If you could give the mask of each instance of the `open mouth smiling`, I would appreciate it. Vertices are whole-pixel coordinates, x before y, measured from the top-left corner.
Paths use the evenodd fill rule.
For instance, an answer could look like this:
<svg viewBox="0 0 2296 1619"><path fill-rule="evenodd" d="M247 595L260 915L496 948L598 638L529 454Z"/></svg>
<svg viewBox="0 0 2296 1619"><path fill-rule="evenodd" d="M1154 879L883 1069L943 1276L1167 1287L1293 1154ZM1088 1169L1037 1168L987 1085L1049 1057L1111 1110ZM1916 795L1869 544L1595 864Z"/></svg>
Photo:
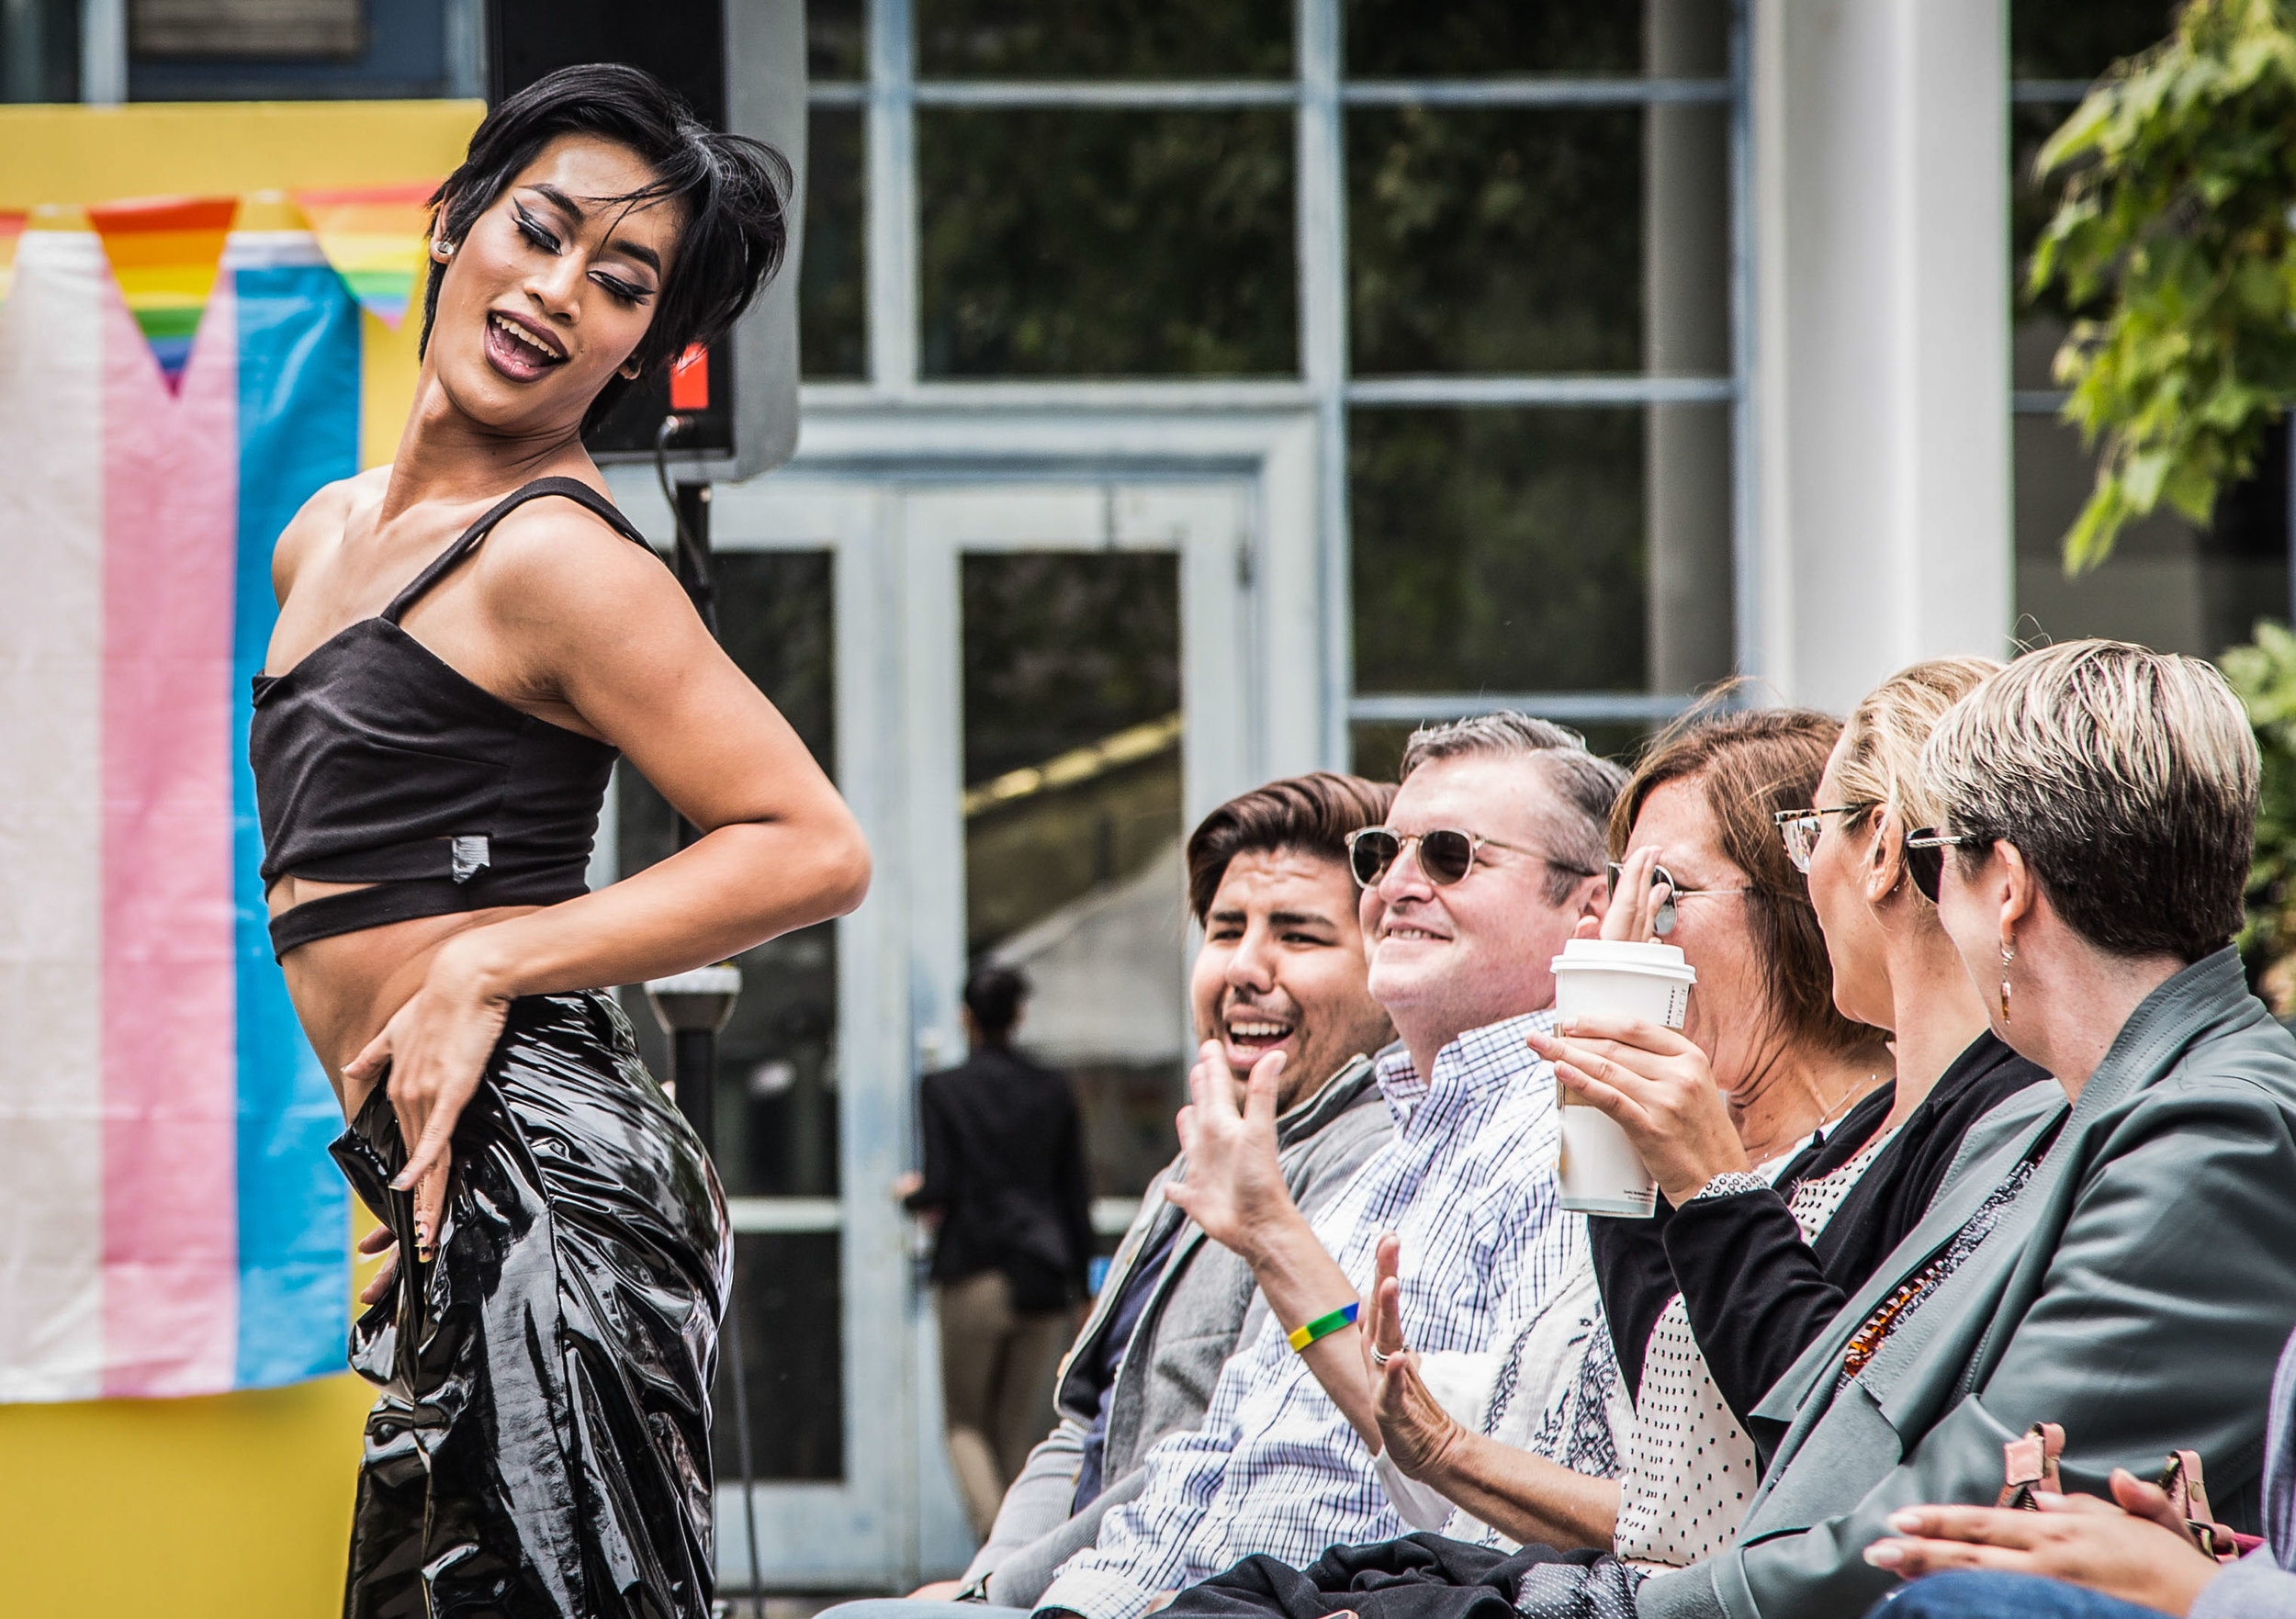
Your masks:
<svg viewBox="0 0 2296 1619"><path fill-rule="evenodd" d="M1256 1011L1232 1013L1224 1021L1224 1031L1229 1047L1239 1052L1261 1053L1289 1038L1296 1031L1296 1025Z"/></svg>
<svg viewBox="0 0 2296 1619"><path fill-rule="evenodd" d="M553 337L501 311L490 311L486 332L486 352L497 369L520 380L528 380L566 361L568 356Z"/></svg>

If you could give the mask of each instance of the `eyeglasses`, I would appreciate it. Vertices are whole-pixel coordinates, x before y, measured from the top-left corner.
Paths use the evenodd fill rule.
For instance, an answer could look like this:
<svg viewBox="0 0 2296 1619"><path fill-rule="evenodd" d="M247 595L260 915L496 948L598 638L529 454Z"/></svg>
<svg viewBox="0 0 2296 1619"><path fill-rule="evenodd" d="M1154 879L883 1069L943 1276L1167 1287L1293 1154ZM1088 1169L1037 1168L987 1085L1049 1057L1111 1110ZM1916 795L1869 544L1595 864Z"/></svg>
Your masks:
<svg viewBox="0 0 2296 1619"><path fill-rule="evenodd" d="M1944 848L1988 842L1973 835L1942 835L1934 828L1919 828L1909 832L1905 841L1905 860L1908 871L1917 890L1934 905L1939 901Z"/></svg>
<svg viewBox="0 0 2296 1619"><path fill-rule="evenodd" d="M1477 852L1487 846L1524 853L1556 869L1583 877L1593 873L1543 854L1458 829L1438 827L1420 834L1402 834L1388 826L1363 827L1348 835L1346 841L1351 872L1358 888L1369 888L1382 880L1409 844L1418 844L1418 865L1434 885L1448 886L1462 881L1475 866Z"/></svg>
<svg viewBox="0 0 2296 1619"><path fill-rule="evenodd" d="M1652 931L1661 937L1671 935L1677 921L1676 901L1683 897L1742 895L1753 892L1750 887L1720 888L1696 888L1681 885L1668 869L1660 865L1652 867L1650 887L1663 886L1667 893L1653 913ZM1606 865L1610 895L1615 900L1624 871L1622 863L1614 861Z"/></svg>
<svg viewBox="0 0 2296 1619"><path fill-rule="evenodd" d="M1773 821L1780 829L1786 852L1795 871L1807 874L1822 828L1822 817L1829 815L1853 815L1875 807L1871 803L1832 806L1818 806L1773 812Z"/></svg>

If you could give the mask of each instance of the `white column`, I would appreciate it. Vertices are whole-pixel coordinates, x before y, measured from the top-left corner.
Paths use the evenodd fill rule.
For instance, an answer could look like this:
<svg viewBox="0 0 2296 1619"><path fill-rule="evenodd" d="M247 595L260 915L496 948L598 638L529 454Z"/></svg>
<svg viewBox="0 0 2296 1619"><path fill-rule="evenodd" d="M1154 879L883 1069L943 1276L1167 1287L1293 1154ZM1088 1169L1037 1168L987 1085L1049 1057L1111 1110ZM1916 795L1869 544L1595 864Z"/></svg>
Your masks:
<svg viewBox="0 0 2296 1619"><path fill-rule="evenodd" d="M1841 711L1890 671L1921 657L2004 650L2013 613L2008 415L2009 279L2007 205L2005 0L1755 0L1753 28L1761 672L1784 698Z"/></svg>

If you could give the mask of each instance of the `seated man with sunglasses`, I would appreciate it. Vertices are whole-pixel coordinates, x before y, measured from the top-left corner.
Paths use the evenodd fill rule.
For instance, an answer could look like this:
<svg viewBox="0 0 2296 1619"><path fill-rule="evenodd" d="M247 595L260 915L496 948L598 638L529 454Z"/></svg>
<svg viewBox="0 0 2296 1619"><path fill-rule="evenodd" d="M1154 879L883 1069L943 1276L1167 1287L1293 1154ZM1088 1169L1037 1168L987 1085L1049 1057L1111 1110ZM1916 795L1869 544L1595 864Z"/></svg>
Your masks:
<svg viewBox="0 0 2296 1619"><path fill-rule="evenodd" d="M1224 1366L1200 1428L1167 1438L1149 1454L1140 1493L1104 1518L1096 1546L1064 1564L1038 1605L1094 1619L1140 1619L1165 1593L1262 1553L1304 1562L1333 1543L1382 1539L1405 1532L1372 1466L1376 1433L1355 1318L1384 1235L1398 1232L1416 1257L1401 1305L1414 1342L1431 1348L1487 1353L1511 1319L1584 1274L1581 1220L1559 1209L1553 1170L1559 1141L1551 1072L1525 1046L1527 1031L1552 1027L1550 965L1581 917L1601 916L1604 826L1625 773L1591 755L1573 733L1505 713L1421 729L1407 747L1390 822L1349 840L1369 960L1369 987L1402 1038L1377 1064L1375 1077L1396 1119L1395 1133L1337 1201L1310 1220L1292 1206L1260 1138L1272 1127L1280 1062L1271 1056L1254 1067L1244 1112L1238 1112L1219 1052L1208 1045L1182 1124L1188 1175L1165 1194L1248 1261L1265 1255L1254 1233L1303 1221L1348 1281L1255 1265L1271 1319ZM1353 1366L1359 1396L1343 1411L1313 1373Z"/></svg>

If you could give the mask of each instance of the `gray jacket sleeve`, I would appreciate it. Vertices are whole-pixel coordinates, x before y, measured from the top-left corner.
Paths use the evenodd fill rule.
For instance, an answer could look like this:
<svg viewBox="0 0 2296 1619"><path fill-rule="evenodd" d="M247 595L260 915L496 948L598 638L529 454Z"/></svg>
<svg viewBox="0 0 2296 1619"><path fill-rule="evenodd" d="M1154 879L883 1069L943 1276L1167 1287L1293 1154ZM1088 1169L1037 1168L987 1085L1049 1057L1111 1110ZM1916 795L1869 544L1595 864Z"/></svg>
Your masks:
<svg viewBox="0 0 2296 1619"><path fill-rule="evenodd" d="M2296 1575L2281 1570L2269 1547L2257 1550L2221 1574L2205 1586L2190 1609L2189 1619L2296 1619Z"/></svg>
<svg viewBox="0 0 2296 1619"><path fill-rule="evenodd" d="M1031 1543L1008 1552L990 1571L981 1590L988 1603L1032 1610L1061 1568L1070 1557L1095 1546L1104 1514L1135 1498L1145 1479L1145 1467L1136 1467L1109 1484L1084 1512L1068 1517Z"/></svg>
<svg viewBox="0 0 2296 1619"><path fill-rule="evenodd" d="M1082 1459L1086 1428L1073 1418L1064 1416L1030 1453L1022 1469L1007 1490L988 1537L961 1577L967 1587L999 1566L1003 1559L1055 1531L1069 1521Z"/></svg>
<svg viewBox="0 0 2296 1619"><path fill-rule="evenodd" d="M2296 1154L2288 1115L2262 1088L2232 1078L2165 1083L2142 1104L2104 1129L2054 1250L2042 1256L2041 1287L2020 1314L1989 1322L1975 1363L1961 1367L1935 1422L1901 1405L1905 1387L1871 1392L1863 1379L1840 1386L1809 1441L1767 1483L1736 1547L1691 1568L1652 1577L1637 1597L1643 1619L1805 1619L1863 1612L1896 1581L1862 1560L1863 1548L1885 1534L1888 1512L1927 1502L1990 1502L2001 1485L2003 1445L2037 1421L2062 1422L2068 1437L2062 1465L2069 1489L2101 1495L2114 1466L2147 1474L2172 1447L2193 1446L2206 1458L2220 1516L2253 1520L2268 1394L2296 1304ZM1874 1477L1856 1457L1900 1456L1858 1500L1842 1500L1841 1479ZM1949 1323L1917 1315L1904 1331L1915 1355Z"/></svg>

